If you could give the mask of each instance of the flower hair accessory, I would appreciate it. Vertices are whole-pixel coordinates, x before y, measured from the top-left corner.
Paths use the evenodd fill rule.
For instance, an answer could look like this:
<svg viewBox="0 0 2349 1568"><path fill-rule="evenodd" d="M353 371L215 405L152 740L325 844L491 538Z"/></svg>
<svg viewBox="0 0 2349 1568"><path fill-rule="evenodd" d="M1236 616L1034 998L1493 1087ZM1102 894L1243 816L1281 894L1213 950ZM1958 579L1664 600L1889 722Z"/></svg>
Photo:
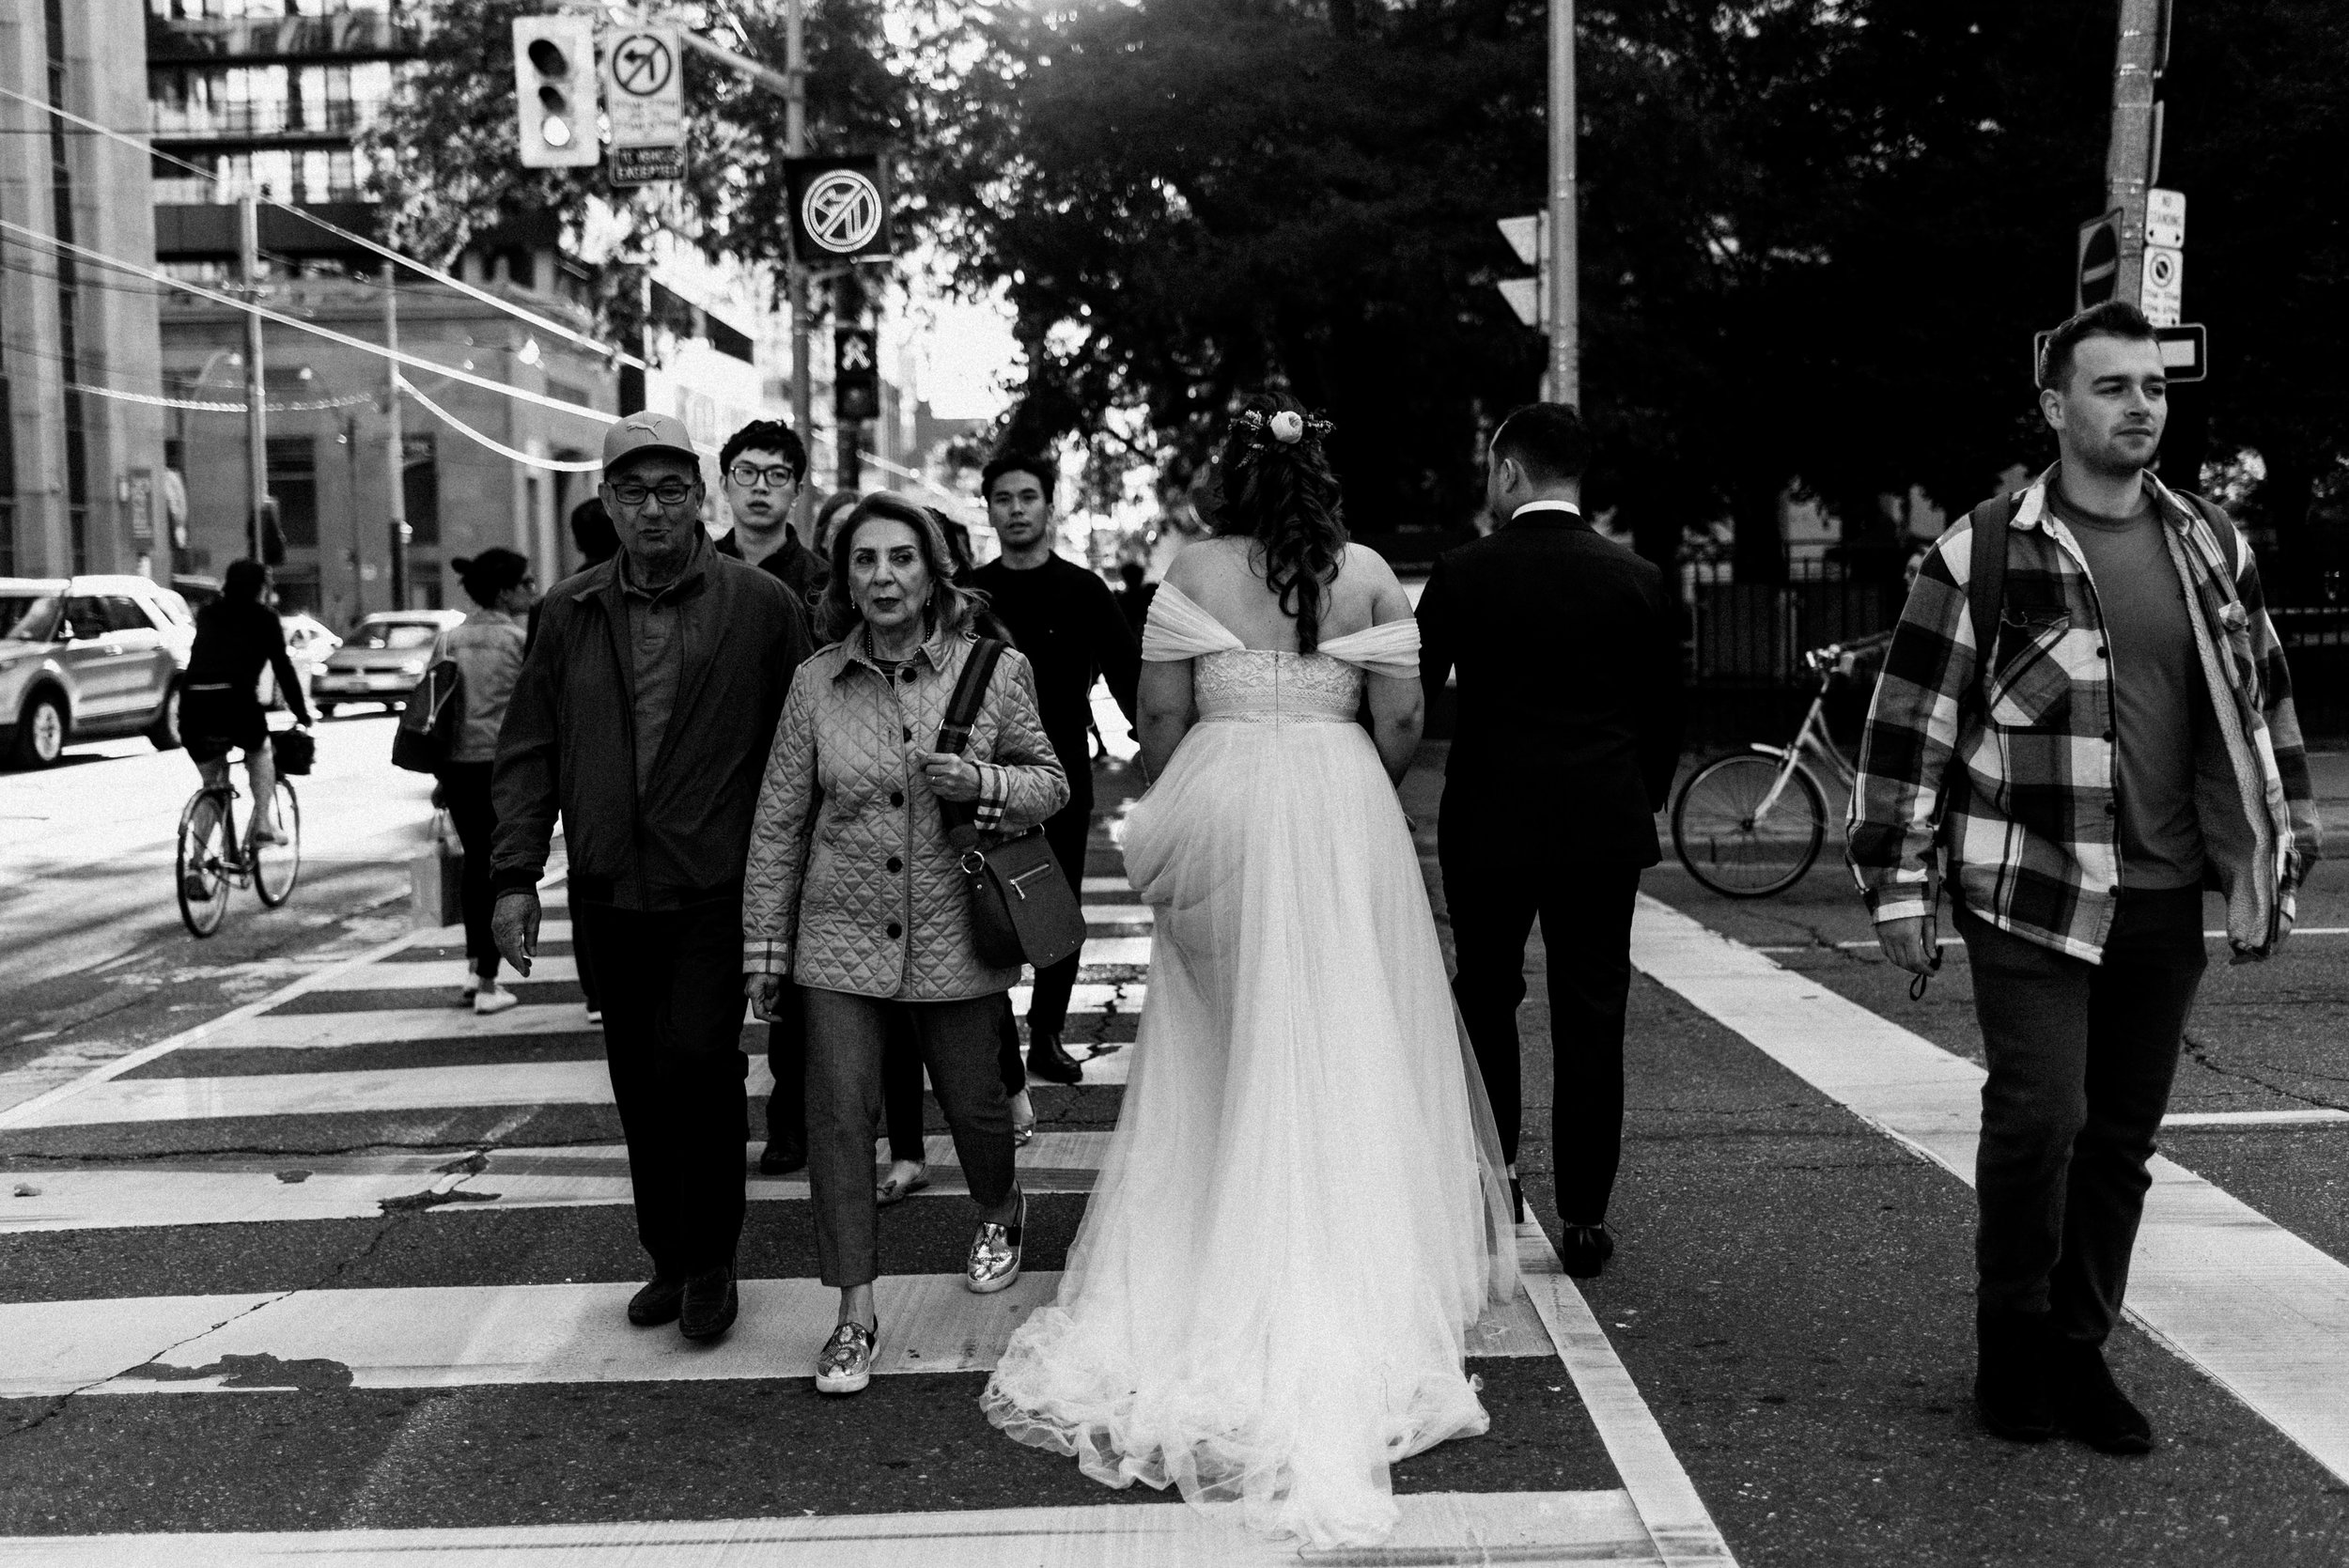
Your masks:
<svg viewBox="0 0 2349 1568"><path fill-rule="evenodd" d="M1306 415L1293 410L1282 410L1268 415L1259 410L1251 410L1235 416L1234 427L1247 434L1252 447L1261 450L1278 446L1296 446L1310 439L1316 442L1326 438L1335 427L1328 419Z"/></svg>

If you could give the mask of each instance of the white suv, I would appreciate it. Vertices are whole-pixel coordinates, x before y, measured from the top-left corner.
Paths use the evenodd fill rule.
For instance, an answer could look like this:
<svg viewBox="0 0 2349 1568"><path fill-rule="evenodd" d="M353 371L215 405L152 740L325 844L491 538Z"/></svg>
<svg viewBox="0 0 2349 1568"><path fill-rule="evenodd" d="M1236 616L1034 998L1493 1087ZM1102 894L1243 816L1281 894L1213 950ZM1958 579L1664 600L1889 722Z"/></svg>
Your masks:
<svg viewBox="0 0 2349 1568"><path fill-rule="evenodd" d="M0 578L0 749L15 766L34 768L54 764L70 742L144 732L162 751L177 747L180 677L188 663L194 636L194 618L181 595L136 575L86 575L62 580Z"/></svg>

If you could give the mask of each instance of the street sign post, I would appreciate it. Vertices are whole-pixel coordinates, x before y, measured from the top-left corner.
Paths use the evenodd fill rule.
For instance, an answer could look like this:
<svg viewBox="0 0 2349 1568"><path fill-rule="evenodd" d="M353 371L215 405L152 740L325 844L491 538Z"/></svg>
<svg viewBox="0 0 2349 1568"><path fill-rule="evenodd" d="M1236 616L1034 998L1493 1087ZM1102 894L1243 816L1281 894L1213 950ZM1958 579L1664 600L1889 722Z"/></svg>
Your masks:
<svg viewBox="0 0 2349 1568"><path fill-rule="evenodd" d="M803 264L894 256L890 196L885 163L879 155L786 160L793 258Z"/></svg>
<svg viewBox="0 0 2349 1568"><path fill-rule="evenodd" d="M2182 248L2185 241L2186 201L2183 193L2160 188L2149 189L2145 241L2148 245L2177 249Z"/></svg>
<svg viewBox="0 0 2349 1568"><path fill-rule="evenodd" d="M602 70L605 102L613 150L611 179L614 185L636 185L683 178L685 170L681 54L675 27L642 26L610 30L604 37Z"/></svg>
<svg viewBox="0 0 2349 1568"><path fill-rule="evenodd" d="M2156 325L2155 333L2168 380L2172 384L2198 382L2207 378L2207 329L2201 323ZM2033 334L2032 375L2035 383L2040 380L2050 332L2043 331Z"/></svg>

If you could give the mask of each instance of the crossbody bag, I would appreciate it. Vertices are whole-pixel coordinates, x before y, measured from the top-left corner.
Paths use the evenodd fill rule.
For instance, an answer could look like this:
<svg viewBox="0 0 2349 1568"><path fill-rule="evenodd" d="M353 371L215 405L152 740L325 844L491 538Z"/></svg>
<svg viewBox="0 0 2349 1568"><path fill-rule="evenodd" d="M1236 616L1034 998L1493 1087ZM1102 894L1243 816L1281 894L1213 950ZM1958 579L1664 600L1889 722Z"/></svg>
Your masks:
<svg viewBox="0 0 2349 1568"><path fill-rule="evenodd" d="M977 956L991 967L1005 968L1025 962L1040 970L1079 952L1087 932L1081 908L1040 826L1015 835L983 834L976 826L975 812L966 803L941 800L941 809L968 893ZM1006 644L996 639L983 639L972 649L949 703L937 740L937 751L960 755L967 747L993 672Z"/></svg>

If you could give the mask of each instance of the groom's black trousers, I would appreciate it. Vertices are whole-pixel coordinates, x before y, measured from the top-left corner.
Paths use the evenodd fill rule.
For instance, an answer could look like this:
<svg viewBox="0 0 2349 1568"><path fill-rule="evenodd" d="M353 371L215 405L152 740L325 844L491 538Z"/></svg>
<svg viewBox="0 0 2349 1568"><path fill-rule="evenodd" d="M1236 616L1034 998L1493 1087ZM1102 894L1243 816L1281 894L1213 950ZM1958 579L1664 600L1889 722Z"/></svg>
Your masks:
<svg viewBox="0 0 2349 1568"><path fill-rule="evenodd" d="M1505 1160L1517 1161L1523 1110L1518 1006L1525 995L1524 951L1535 918L1541 923L1547 963L1553 1076L1551 1144L1560 1217L1570 1225L1603 1221L1618 1168L1625 1096L1623 1058L1630 970L1627 945L1641 871L1636 865L1572 860L1504 821L1470 825L1448 813L1439 840L1439 862L1456 951L1455 990L1491 1101Z"/></svg>

